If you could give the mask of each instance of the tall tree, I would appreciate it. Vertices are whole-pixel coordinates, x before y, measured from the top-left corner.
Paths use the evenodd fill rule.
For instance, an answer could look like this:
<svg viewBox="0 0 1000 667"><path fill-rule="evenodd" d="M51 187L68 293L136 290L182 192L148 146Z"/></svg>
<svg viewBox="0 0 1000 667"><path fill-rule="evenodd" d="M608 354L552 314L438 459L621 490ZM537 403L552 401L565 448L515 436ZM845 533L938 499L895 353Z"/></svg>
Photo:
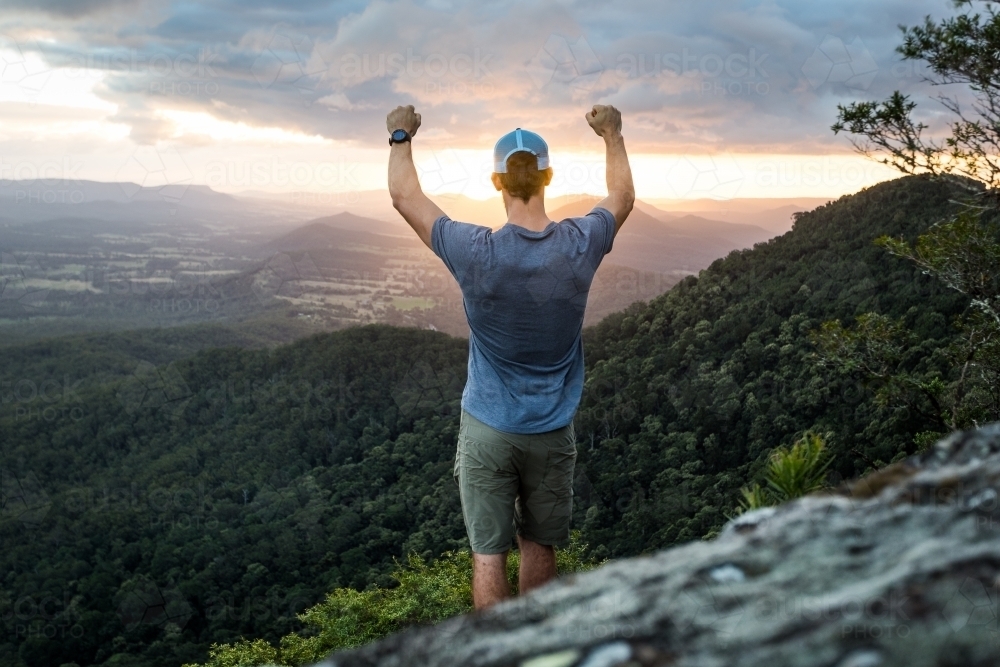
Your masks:
<svg viewBox="0 0 1000 667"><path fill-rule="evenodd" d="M881 237L875 242L894 255L910 261L969 299L969 311L956 320L958 335L946 349L932 351L947 356L954 370L949 378L929 374L906 362L919 342L900 324L873 313L862 316L852 331L835 322L827 322L814 337L824 363L859 371L878 384L881 402L928 412L941 432L1000 419L1000 177L1000 17L993 2L955 0L959 15L936 22L927 16L922 25L902 28L904 42L896 49L905 59L927 63L930 74L927 79L935 86L951 86L952 94L942 93L936 98L953 117L943 137L928 138L929 125L915 118L917 104L897 90L885 101L863 101L838 106L838 119L832 127L833 133L848 132L857 151L908 174L926 174L957 183L964 192L958 213L934 226L912 246L901 238ZM928 432L922 439L929 442L935 434ZM963 105L962 96L972 99Z"/></svg>

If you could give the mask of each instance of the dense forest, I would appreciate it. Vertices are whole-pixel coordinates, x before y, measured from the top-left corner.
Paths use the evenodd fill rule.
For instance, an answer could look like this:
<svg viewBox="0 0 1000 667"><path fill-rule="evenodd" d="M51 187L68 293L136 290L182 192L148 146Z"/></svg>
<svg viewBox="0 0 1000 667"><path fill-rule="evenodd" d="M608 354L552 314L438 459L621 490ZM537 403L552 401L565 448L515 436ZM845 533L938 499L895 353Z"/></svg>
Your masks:
<svg viewBox="0 0 1000 667"><path fill-rule="evenodd" d="M792 232L750 250L731 253L695 278L686 279L662 297L611 316L585 333L588 368L587 390L576 421L580 447L577 524L601 556L623 556L712 534L732 513L732 499L742 486L759 475L773 447L788 444L807 429L830 434L831 480L850 478L915 452L915 436L935 429L934 421L914 410L873 400L877 389L868 377L819 364L813 336L826 320L850 322L869 311L903 319L919 340L901 364L946 378L953 370L935 352L955 336L954 317L967 308L968 301L904 259L893 257L872 242L883 234L911 241L955 210L952 187L926 177L907 177L875 186L798 216Z"/></svg>
<svg viewBox="0 0 1000 667"><path fill-rule="evenodd" d="M3 349L15 363L3 379L4 409L0 416L0 545L0 615L4 628L0 658L4 665L173 665L204 660L209 644L247 637L274 641L300 626L295 616L335 588L393 587L394 561L412 552L428 559L466 543L451 467L468 342L441 333L374 325L314 336L279 348L221 347L184 355L182 350L128 354L94 340L71 347L56 341ZM732 253L649 303L639 303L584 331L588 379L576 424L579 450L574 522L595 558L621 557L713 534L738 505L740 489L759 475L770 451L810 429L830 433L834 477L850 477L913 452L934 425L921 412L872 400L875 389L864 377L818 363L813 337L824 322L876 312L903 319L922 341L903 363L918 371L946 376L952 371L933 352L954 336L953 321L968 301L872 242L883 234L911 241L954 210L949 185L922 176L880 184L797 217L793 231L752 249ZM46 413L42 387L54 403L72 409Z"/></svg>
<svg viewBox="0 0 1000 667"><path fill-rule="evenodd" d="M408 552L427 553L460 546L461 516L449 475L456 428L454 416L463 383L466 341L434 332L370 326L316 337L273 350L214 349L164 367L143 369L122 380L78 391L78 413L45 418L8 417L4 422L3 514L3 617L7 628L4 664L102 664L115 654L128 656L128 664L175 664L200 657L208 642L231 639L235 633L277 637L292 626L296 614L334 587L387 583L393 556ZM147 605L166 609L154 618L144 611Z"/></svg>

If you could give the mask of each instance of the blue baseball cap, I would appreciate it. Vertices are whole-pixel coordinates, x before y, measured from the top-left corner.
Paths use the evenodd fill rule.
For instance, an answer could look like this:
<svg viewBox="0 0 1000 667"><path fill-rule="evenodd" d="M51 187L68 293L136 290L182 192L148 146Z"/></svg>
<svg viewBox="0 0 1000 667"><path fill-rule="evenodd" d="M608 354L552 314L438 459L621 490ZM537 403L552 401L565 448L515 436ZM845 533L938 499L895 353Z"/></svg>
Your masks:
<svg viewBox="0 0 1000 667"><path fill-rule="evenodd" d="M548 148L546 143L537 133L517 128L499 139L494 148L494 172L499 173L507 173L507 161L511 155L517 152L529 152L537 157L537 167L539 171L546 169L549 165Z"/></svg>

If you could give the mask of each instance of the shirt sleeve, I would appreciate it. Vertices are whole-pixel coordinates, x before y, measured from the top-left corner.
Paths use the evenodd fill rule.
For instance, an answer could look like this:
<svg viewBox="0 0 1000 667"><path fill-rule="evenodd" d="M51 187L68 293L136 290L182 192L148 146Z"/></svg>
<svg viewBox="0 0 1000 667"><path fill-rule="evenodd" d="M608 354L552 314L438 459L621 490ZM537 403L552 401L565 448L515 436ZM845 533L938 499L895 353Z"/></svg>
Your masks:
<svg viewBox="0 0 1000 667"><path fill-rule="evenodd" d="M596 218L595 222L591 226L593 236L592 241L596 247L601 249L601 257L609 253L612 249L616 228L616 222L612 213L604 208L596 207L586 216L589 218Z"/></svg>
<svg viewBox="0 0 1000 667"><path fill-rule="evenodd" d="M482 226L452 220L446 216L440 216L434 223L432 227L431 240L432 250L444 263L450 272L461 285L464 278L475 264L475 257L485 241L486 234L490 229Z"/></svg>

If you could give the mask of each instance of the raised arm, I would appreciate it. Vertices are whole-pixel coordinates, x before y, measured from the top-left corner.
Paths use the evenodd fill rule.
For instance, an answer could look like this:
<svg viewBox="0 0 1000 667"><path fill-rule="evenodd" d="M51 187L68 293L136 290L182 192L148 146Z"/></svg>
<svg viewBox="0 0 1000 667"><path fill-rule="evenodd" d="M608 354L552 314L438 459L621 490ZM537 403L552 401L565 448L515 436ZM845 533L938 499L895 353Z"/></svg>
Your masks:
<svg viewBox="0 0 1000 667"><path fill-rule="evenodd" d="M445 213L425 195L422 191L412 157L411 141L392 143L388 167L388 186L393 205L426 245L431 248L431 230L435 221ZM406 130L412 138L421 124L421 116L414 111L413 105L398 107L387 115L387 128L390 133L398 129Z"/></svg>
<svg viewBox="0 0 1000 667"><path fill-rule="evenodd" d="M606 147L606 172L608 196L596 205L608 210L614 215L616 223L615 233L619 230L633 208L635 194L631 171L621 131L622 125L621 114L614 106L596 105L586 115L586 119L595 132L604 139Z"/></svg>

